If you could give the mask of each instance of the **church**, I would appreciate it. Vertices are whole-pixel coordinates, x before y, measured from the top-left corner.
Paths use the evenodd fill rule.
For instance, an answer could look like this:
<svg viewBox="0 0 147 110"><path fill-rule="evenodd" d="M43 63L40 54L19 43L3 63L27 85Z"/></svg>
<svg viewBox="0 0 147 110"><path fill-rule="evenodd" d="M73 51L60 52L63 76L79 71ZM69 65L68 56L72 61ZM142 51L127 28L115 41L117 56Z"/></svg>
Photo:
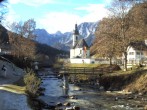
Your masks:
<svg viewBox="0 0 147 110"><path fill-rule="evenodd" d="M83 39L79 33L79 31L76 23L75 25L75 29L73 33L73 44L71 49L70 50L70 63L94 63L94 60L90 59L90 48L87 44L85 40Z"/></svg>

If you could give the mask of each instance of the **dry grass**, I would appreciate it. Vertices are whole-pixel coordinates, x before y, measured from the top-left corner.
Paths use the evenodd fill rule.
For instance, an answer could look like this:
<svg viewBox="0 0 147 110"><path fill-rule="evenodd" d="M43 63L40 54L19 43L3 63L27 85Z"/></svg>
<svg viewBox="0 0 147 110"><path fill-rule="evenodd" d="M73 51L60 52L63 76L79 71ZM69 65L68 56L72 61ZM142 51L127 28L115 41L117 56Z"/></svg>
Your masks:
<svg viewBox="0 0 147 110"><path fill-rule="evenodd" d="M81 67L90 68L94 68L100 66L100 64L69 64L65 66L70 67Z"/></svg>
<svg viewBox="0 0 147 110"><path fill-rule="evenodd" d="M22 94L27 94L25 93L26 89L25 87L22 87L14 85L8 84L10 85L6 84L5 85L1 85L0 88L0 90L3 90L8 91L13 93Z"/></svg>
<svg viewBox="0 0 147 110"><path fill-rule="evenodd" d="M127 85L126 85L125 89L129 91L136 91L143 92L147 92L147 72L141 74L139 75L135 75L137 76L136 78L134 74L134 80L131 82L133 83L131 83Z"/></svg>
<svg viewBox="0 0 147 110"><path fill-rule="evenodd" d="M108 74L103 75L102 80L102 84L108 89L116 89L130 91L134 92L138 92L147 93L147 69L143 69L143 68L141 69L137 69L126 71L115 71L114 73Z"/></svg>

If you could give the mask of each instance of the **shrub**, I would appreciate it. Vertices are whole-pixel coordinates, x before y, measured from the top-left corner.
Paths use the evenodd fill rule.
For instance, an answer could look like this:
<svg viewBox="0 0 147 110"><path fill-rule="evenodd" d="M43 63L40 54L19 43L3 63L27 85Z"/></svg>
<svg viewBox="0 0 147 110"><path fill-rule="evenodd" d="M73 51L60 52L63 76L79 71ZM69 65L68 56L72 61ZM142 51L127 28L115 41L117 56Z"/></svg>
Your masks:
<svg viewBox="0 0 147 110"><path fill-rule="evenodd" d="M24 76L24 80L26 87L27 92L26 90L26 92L33 96L36 96L36 94L38 90L41 83L41 80L36 76L35 72L31 69L26 69L25 73L26 71L26 75Z"/></svg>

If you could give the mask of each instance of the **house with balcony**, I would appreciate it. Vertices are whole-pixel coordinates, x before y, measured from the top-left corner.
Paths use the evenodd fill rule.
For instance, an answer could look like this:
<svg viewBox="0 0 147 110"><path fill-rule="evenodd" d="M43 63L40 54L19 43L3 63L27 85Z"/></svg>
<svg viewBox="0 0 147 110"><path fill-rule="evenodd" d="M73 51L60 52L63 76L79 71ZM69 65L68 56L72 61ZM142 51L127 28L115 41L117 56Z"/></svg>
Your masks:
<svg viewBox="0 0 147 110"><path fill-rule="evenodd" d="M146 40L144 41L140 42L142 41L138 42L130 43L129 47L128 45L127 54L127 58L128 64L134 65L139 64L145 64L147 57L147 41Z"/></svg>

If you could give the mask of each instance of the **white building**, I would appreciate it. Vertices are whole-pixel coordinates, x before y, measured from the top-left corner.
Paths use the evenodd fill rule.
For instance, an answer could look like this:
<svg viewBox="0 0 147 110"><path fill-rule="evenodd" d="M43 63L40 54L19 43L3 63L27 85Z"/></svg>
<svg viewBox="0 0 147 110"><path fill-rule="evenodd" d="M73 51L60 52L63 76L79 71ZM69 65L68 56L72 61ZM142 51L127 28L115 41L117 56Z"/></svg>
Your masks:
<svg viewBox="0 0 147 110"><path fill-rule="evenodd" d="M76 23L75 25L75 29L73 33L73 45L71 49L70 50L70 62L73 63L92 63L95 61L91 59L90 58L90 49L85 40L84 39L80 39L80 36L79 31Z"/></svg>
<svg viewBox="0 0 147 110"><path fill-rule="evenodd" d="M141 64L145 62L147 57L147 46L145 42L134 42L136 43L131 43L129 47L128 45L127 54L127 58L128 64L134 64L132 65L137 64Z"/></svg>

